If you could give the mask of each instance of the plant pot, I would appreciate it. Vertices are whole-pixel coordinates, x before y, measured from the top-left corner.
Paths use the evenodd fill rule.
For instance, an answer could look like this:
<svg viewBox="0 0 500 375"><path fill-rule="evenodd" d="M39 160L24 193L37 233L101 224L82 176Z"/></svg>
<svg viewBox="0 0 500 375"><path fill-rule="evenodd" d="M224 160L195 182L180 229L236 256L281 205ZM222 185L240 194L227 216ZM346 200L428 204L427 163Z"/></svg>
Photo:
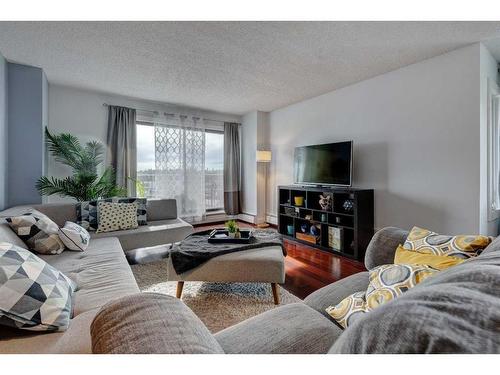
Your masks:
<svg viewBox="0 0 500 375"><path fill-rule="evenodd" d="M236 234L236 232L228 232L228 234L229 238L230 238L234 239Z"/></svg>

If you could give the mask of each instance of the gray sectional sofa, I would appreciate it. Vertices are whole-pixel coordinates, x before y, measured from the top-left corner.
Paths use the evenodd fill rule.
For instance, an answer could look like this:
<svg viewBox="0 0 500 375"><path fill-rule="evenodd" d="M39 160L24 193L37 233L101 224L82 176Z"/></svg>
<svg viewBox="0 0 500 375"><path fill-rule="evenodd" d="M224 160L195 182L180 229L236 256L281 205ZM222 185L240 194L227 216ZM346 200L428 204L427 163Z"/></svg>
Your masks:
<svg viewBox="0 0 500 375"><path fill-rule="evenodd" d="M148 225L132 230L99 234L93 233L89 247L83 252L65 251L59 255L44 255L40 257L75 281L78 287L74 297L74 316L67 331L51 333L36 333L0 326L0 353L91 353L90 325L95 315L104 304L120 297L138 293L139 289L124 253L133 250L135 246L146 247L180 241L192 232L192 226L181 219L177 217L176 200L148 200ZM53 204L17 207L0 212L0 242L9 242L26 249L25 244L18 238L2 218L22 214L33 208L45 214L61 226L67 221L76 221L76 212L74 203Z"/></svg>
<svg viewBox="0 0 500 375"><path fill-rule="evenodd" d="M500 353L500 240L496 239L480 256L443 271L413 288L401 296L368 313L345 330L340 329L324 311L327 306L334 305L352 293L367 289L369 272L362 272L338 281L311 294L303 302L286 305L271 310L212 335L199 319L180 300L160 294L138 294L125 297L106 305L97 315L91 326L93 353L100 353L305 353ZM382 264L392 263L397 245L404 242L408 232L395 228L385 228L375 234L366 252L365 263L368 270Z"/></svg>
<svg viewBox="0 0 500 375"><path fill-rule="evenodd" d="M500 318L500 239L496 239L480 256L426 280L400 297L374 310L345 330L340 329L324 311L327 306L334 305L353 292L365 290L368 284L368 272L358 273L323 288L310 295L302 302L281 306L237 324L213 335L182 301L161 294L140 293L124 254L124 248L134 241L119 237L93 238L86 252L66 251L59 255L42 256L45 260L77 282L79 289L76 293L74 303L74 317L67 331L41 334L0 327L0 353L329 353L401 353L446 352L500 353L500 335L498 329ZM366 251L365 264L368 270L382 264L392 263L397 245L404 242L408 232L395 228L386 228L376 233ZM36 207L60 224L71 214L69 206ZM154 231L144 229L145 237L151 243L179 241L171 236L183 236L191 230L186 227L184 232L146 234ZM4 224L0 223L0 240L24 246L14 233ZM163 226L182 222L153 215ZM0 217L12 214L0 211ZM147 246L145 239L140 246Z"/></svg>

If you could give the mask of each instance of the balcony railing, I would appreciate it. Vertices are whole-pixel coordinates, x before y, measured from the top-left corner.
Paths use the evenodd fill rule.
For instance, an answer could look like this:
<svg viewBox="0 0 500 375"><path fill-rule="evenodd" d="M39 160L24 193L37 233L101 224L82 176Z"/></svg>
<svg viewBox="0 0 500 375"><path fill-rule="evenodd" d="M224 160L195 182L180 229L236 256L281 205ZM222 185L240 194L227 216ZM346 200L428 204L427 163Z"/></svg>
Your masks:
<svg viewBox="0 0 500 375"><path fill-rule="evenodd" d="M206 210L210 211L219 209L223 209L224 205L223 184L223 170L205 170L205 200ZM156 184L156 176L155 171L147 170L149 171L137 171L137 179L143 184L145 192L145 197L150 198L163 198L160 193L161 189Z"/></svg>

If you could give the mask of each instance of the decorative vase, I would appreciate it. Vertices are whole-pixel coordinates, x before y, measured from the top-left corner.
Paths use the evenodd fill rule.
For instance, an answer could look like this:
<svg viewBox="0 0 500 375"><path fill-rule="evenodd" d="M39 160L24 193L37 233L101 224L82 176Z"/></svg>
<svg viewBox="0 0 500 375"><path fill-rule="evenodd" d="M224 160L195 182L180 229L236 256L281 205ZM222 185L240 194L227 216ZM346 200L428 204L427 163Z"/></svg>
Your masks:
<svg viewBox="0 0 500 375"><path fill-rule="evenodd" d="M294 226L292 225L287 225L287 234L291 236L293 236L294 232Z"/></svg>
<svg viewBox="0 0 500 375"><path fill-rule="evenodd" d="M321 221L323 222L327 222L328 218L327 219L327 214L321 214Z"/></svg>
<svg viewBox="0 0 500 375"><path fill-rule="evenodd" d="M303 206L304 202L304 197L302 196L295 196L294 198L294 202L296 206Z"/></svg>
<svg viewBox="0 0 500 375"><path fill-rule="evenodd" d="M321 195L320 194L319 204L322 210L331 210L332 204L332 198L331 194L325 193Z"/></svg>
<svg viewBox="0 0 500 375"><path fill-rule="evenodd" d="M319 228L318 230L317 226L313 225L314 226L311 226L310 230L310 234L316 236L319 234Z"/></svg>
<svg viewBox="0 0 500 375"><path fill-rule="evenodd" d="M302 224L301 227L301 231L304 233L308 232L307 231L308 225L306 224Z"/></svg>
<svg viewBox="0 0 500 375"><path fill-rule="evenodd" d="M350 212L353 211L354 207L354 202L351 200L346 200L343 204L343 208L346 212Z"/></svg>

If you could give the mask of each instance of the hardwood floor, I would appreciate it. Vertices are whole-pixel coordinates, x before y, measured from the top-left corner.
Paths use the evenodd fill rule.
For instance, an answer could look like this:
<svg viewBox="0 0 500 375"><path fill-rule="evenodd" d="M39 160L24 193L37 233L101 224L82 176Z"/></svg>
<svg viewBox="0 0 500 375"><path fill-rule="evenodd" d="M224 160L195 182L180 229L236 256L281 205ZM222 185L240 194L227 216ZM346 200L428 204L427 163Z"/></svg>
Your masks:
<svg viewBox="0 0 500 375"><path fill-rule="evenodd" d="M283 287L293 294L302 299L311 293L331 283L356 273L366 270L363 263L339 256L288 240L284 240L284 244L288 255L285 259L286 279ZM221 222L217 224L195 226L195 231L201 231L223 226ZM239 221L240 227L254 227L253 225Z"/></svg>

